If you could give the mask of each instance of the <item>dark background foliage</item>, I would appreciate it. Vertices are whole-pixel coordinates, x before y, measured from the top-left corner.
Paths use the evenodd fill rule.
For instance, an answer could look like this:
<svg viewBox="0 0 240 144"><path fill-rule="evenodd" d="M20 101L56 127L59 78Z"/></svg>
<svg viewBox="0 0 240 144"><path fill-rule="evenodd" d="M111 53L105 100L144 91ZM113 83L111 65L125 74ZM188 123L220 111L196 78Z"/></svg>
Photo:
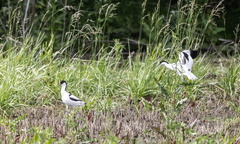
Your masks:
<svg viewBox="0 0 240 144"><path fill-rule="evenodd" d="M67 40L66 38L67 32L73 32L72 29L80 29L84 24L89 23L97 27L104 25L101 34L101 39L97 39L99 41L110 42L115 39L119 39L124 42L128 38L146 43L148 43L149 37L149 31L142 25L141 20L153 14L158 3L160 1L159 15L163 16L166 21L170 13L178 11L177 6L179 1L175 0L160 0L162 1L150 0L146 1L146 6L143 6L144 0L135 0L131 1L127 0L95 0L91 1L87 0L76 1L58 0L59 1L51 0L41 0L37 1L35 0L13 1L8 0L0 2L0 15L1 13L0 23L1 27L0 32L3 41L5 36L11 36L20 39L24 39L28 33L34 36L38 35L41 32L46 34L46 40L50 39L52 33L55 39L55 45L60 48ZM214 19L215 23L212 23L204 33L205 37L204 41L206 44L211 43L217 44L219 42L219 38L232 40L233 42L236 37L234 34L234 30L240 22L240 1L238 0L223 1L224 9L219 16L215 16ZM220 1L218 0L196 0L196 3L200 5L207 5L202 13L200 22L203 27L206 23L206 17L211 11ZM115 15L106 19L105 14L99 12L102 6L109 4L117 4L117 8L113 11ZM73 45L79 49L85 47L80 44L80 42L87 39L82 39ZM78 18L75 22L73 15L77 13L79 12ZM96 40L95 37L88 36L88 41ZM181 1L182 5L188 2L188 0ZM170 25L174 25L173 21ZM203 31L200 28L199 31Z"/></svg>

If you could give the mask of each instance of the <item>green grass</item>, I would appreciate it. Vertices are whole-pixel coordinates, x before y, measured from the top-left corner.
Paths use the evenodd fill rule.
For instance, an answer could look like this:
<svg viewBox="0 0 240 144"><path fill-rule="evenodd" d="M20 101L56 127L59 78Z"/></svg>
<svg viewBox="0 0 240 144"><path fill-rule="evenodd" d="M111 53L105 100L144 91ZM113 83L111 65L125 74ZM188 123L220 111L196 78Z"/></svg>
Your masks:
<svg viewBox="0 0 240 144"><path fill-rule="evenodd" d="M69 32L69 38L65 45L58 50L53 49L55 36L51 34L51 39L47 40L45 34L41 33L36 37L29 35L23 40L11 37L1 44L0 62L0 143L78 143L82 142L91 143L209 143L231 143L239 141L239 83L239 57L231 58L218 58L215 54L199 55L193 66L193 72L199 79L195 81L189 80L186 77L182 78L172 71L160 66L156 66L160 60L165 59L175 63L178 58L178 53L185 42L187 47L193 49L199 49L203 39L203 34L190 33L199 29L197 22L202 8L193 1L188 5L183 5L181 10L179 6L180 14L170 15L165 22L157 11L153 15L143 16L141 30L149 32L149 45L146 53L137 52L137 55L133 57L123 58L122 53L130 48L117 40L111 45L102 45L95 42L96 51L91 51L94 56L88 60L81 58L85 51L80 51L71 55L78 38L88 39L95 36L96 39L104 39L98 30L106 28L98 23L92 26L90 22L85 25L89 31L79 31L80 33L74 34L75 29ZM68 82L68 91L87 102L86 106L73 108L70 114L65 115L65 105L61 102L60 83L61 79ZM103 23L107 20L117 5L109 5L106 12L107 16ZM191 12L188 18L183 17L187 11ZM148 19L153 18L149 26ZM176 20L176 25L170 25ZM143 6L142 16L145 11Z"/></svg>
<svg viewBox="0 0 240 144"><path fill-rule="evenodd" d="M117 43L113 46L111 51L106 54L103 49L98 60L91 59L85 60L78 58L62 58L58 51L53 53L54 57L49 57L44 50L36 52L36 47L50 49L45 45L38 45L25 55L26 48L14 46L19 52L12 50L2 53L1 58L1 117L1 131L0 135L3 143L11 143L17 140L23 143L46 143L79 142L116 143L123 142L152 143L156 143L160 141L164 143L174 142L181 143L187 142L210 143L230 143L236 140L240 132L237 128L239 121L238 115L239 111L239 99L238 95L239 91L238 87L239 83L238 78L239 66L237 62L239 58L220 60L212 62L214 58L201 55L195 60L195 64L193 68L193 72L199 79L195 81L188 80L187 78L181 78L174 72L162 67L156 67L156 62L159 59L147 55L142 59L138 56L132 58L124 59L120 56L119 43ZM65 80L69 83L68 90L88 103L84 108L74 108L73 113L68 116L65 115L65 108L60 99L60 80ZM231 63L230 68L226 67Z"/></svg>

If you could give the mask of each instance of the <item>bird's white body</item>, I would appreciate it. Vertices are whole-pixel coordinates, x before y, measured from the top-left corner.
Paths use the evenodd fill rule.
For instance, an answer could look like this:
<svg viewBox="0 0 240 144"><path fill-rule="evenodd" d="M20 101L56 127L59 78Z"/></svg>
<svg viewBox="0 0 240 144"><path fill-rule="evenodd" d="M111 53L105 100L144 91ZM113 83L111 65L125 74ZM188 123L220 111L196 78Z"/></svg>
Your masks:
<svg viewBox="0 0 240 144"><path fill-rule="evenodd" d="M62 100L64 104L65 102L67 109L69 105L70 106L84 106L85 104L86 103L80 100L80 99L73 95L72 95L66 91L67 85L68 84L64 81L61 81L61 86L62 86L61 90Z"/></svg>
<svg viewBox="0 0 240 144"><path fill-rule="evenodd" d="M190 50L185 50L179 53L179 59L177 63L175 63L169 64L168 62L164 61L161 62L160 65L163 65L172 70L176 71L177 74L181 76L184 75L188 77L188 79L195 80L198 78L191 72L193 63L192 51ZM195 56L194 57L195 59Z"/></svg>

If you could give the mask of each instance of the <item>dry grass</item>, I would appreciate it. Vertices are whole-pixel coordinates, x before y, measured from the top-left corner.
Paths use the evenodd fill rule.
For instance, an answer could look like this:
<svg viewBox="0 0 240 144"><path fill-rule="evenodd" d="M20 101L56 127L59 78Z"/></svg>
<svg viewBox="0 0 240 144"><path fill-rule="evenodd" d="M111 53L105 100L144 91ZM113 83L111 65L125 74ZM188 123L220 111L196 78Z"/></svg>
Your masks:
<svg viewBox="0 0 240 144"><path fill-rule="evenodd" d="M10 139L14 138L16 142L21 142L27 139L31 139L34 135L31 129L35 127L38 127L44 130L48 130L52 131L51 137L58 142L64 141L74 143L84 142L91 143L108 143L107 139L115 139L117 143L157 143L161 142L170 143L177 143L181 142L186 143L193 142L197 140L199 136L206 136L205 140L212 137L218 138L218 142L223 143L221 138L228 137L236 137L240 132L239 125L240 127L239 113L232 109L231 105L227 102L217 100L217 95L213 95L212 97L206 96L194 101L189 101L184 104L183 107L179 113L167 113L156 110L148 110L142 106L141 101L137 107L136 106L128 104L116 107L110 110L105 111L97 110L90 110L78 108L74 109L70 114L65 115L65 108L62 104L55 107L44 107L26 108L23 110L17 110L12 113L11 119L13 120L18 117L26 115L16 123L16 130L14 131L9 129L9 126L0 124L0 128L1 132L0 137L3 143L8 143ZM174 125L178 125L174 128L169 128ZM165 117L167 114L171 119ZM151 105L154 107L155 103Z"/></svg>

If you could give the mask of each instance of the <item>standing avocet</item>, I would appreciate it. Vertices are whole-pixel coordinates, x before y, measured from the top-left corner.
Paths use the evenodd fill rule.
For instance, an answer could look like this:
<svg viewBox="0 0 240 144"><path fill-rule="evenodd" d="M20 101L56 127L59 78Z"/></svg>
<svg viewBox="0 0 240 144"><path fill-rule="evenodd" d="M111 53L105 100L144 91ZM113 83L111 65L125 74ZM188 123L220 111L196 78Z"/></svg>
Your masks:
<svg viewBox="0 0 240 144"><path fill-rule="evenodd" d="M66 106L66 110L68 110L68 106L84 106L86 103L82 101L78 98L75 96L71 94L66 91L67 85L68 84L64 81L61 81L60 83L62 87L61 90L62 100L64 104L65 102Z"/></svg>
<svg viewBox="0 0 240 144"><path fill-rule="evenodd" d="M179 59L177 63L171 63L171 64L166 61L164 61L164 60L160 62L160 65L163 65L172 70L175 70L179 76L184 75L188 77L188 79L194 80L198 79L197 78L191 71L193 63L193 59L196 58L197 54L197 51L187 50L185 50L179 53Z"/></svg>

